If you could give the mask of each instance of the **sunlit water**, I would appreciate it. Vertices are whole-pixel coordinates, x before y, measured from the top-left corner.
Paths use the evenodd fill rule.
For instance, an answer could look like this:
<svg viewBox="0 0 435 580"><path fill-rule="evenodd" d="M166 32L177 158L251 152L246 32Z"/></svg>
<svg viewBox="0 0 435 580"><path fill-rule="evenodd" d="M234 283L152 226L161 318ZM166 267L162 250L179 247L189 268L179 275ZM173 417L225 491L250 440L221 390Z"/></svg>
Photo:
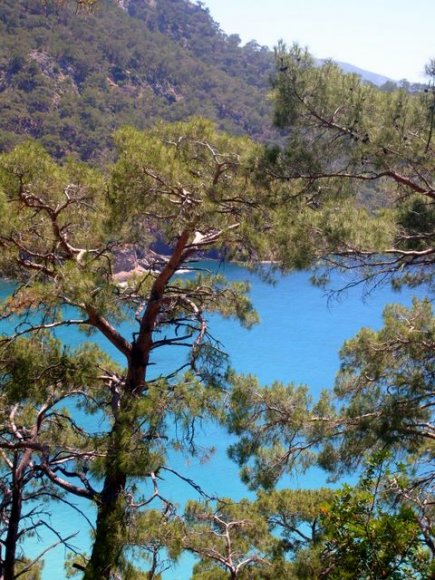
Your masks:
<svg viewBox="0 0 435 580"><path fill-rule="evenodd" d="M214 316L211 321L213 335L220 340L229 354L233 368L238 372L257 375L264 385L276 380L309 385L314 397L323 389L332 387L339 364L338 352L345 339L352 337L363 325L379 329L382 324L382 310L387 303L394 302L410 305L413 292L407 290L397 294L388 287L379 288L363 299L361 287L351 289L338 300L328 301L323 291L310 285L308 273L297 273L279 277L275 285L268 284L243 269L233 265L226 265L222 272L231 280L249 279L252 285L251 294L252 301L260 316L260 323L250 330L243 329L237 323ZM204 464L185 457L172 457L171 466L180 471L184 476L193 480L210 495L229 496L237 500L249 494L246 488L239 480L237 467L227 459L226 449L231 440L224 430L208 425L198 434L200 444L216 446L216 452L210 461ZM79 532L72 541L80 549L89 547L89 528L81 516L63 503L53 507L51 525L65 536ZM60 546L46 554L42 580L61 580L66 577L63 568L65 549ZM192 488L173 477L168 477L161 485L162 492L181 506L187 498L199 499ZM283 484L295 487L318 487L326 482L325 475L316 469L307 474L290 477ZM183 557L178 566L167 571L164 575L165 580L185 580L189 579L193 558ZM34 557L57 539L44 534L40 540L33 538L26 543L26 555ZM82 334L66 328L58 336L73 345L84 339ZM173 355L167 352L155 360L157 368L170 368ZM82 508L92 521L94 511L87 502L71 498L73 502ZM11 284L0 283L0 292L3 296L11 291ZM332 286L339 288L345 285L346 280L335 276ZM103 339L97 339L100 345L115 355L109 344ZM8 332L7 324L3 324L0 332ZM123 331L132 332L126 325Z"/></svg>

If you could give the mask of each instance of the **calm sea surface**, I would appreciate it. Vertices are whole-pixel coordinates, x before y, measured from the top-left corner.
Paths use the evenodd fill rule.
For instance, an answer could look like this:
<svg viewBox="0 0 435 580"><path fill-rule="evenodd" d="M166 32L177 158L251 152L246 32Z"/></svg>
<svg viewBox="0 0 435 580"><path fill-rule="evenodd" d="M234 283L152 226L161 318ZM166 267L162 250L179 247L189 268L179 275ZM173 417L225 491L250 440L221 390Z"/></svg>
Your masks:
<svg viewBox="0 0 435 580"><path fill-rule="evenodd" d="M345 339L352 337L363 325L379 329L382 324L382 310L387 303L397 302L410 306L412 297L416 292L408 290L396 294L388 287L378 289L363 299L361 287L351 289L337 301L328 301L323 291L310 285L308 273L297 273L279 277L275 285L267 284L238 266L226 265L222 272L231 280L250 280L252 301L260 316L260 323L250 330L245 330L233 322L214 316L211 320L212 334L222 342L236 371L257 375L264 385L276 380L308 385L315 397L323 388L332 388L339 363L338 352ZM239 481L237 467L226 458L226 448L231 440L227 434L214 426L206 426L199 435L200 443L216 446L216 453L206 465L183 457L172 457L171 466L196 482L209 494L232 497L237 500L249 494ZM51 525L65 536L78 532L72 543L83 549L89 545L89 529L82 517L70 507L60 504L53 509ZM66 577L63 568L65 548L57 547L46 555L42 580L61 580ZM188 498L197 498L190 487L169 476L162 484L164 494L181 505ZM325 483L325 476L317 469L307 474L290 477L284 484L294 487L318 487ZM193 559L184 556L178 566L164 574L165 580L185 580L189 578ZM57 539L45 535L39 540L35 537L26 542L26 555L35 556ZM59 333L62 339L73 345L84 339L82 335L69 329ZM153 362L169 369L175 355L166 352ZM94 514L89 504L72 499L83 509L92 521ZM0 281L0 296L5 296L11 291L12 285ZM343 287L347 281L337 275L331 284L335 288ZM99 344L114 354L106 340L101 338ZM123 331L130 334L132 329L124 325ZM7 332L8 328L3 323L0 332ZM420 289L417 293L421 298L425 292Z"/></svg>

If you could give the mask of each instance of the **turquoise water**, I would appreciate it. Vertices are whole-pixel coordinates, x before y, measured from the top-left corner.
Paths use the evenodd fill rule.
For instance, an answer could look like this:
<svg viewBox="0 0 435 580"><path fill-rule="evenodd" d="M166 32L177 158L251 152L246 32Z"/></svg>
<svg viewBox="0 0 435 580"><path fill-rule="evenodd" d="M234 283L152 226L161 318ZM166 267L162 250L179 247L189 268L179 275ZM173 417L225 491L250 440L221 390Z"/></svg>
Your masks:
<svg viewBox="0 0 435 580"><path fill-rule="evenodd" d="M234 265L226 265L222 272L231 280L249 279L252 285L251 298L260 316L260 323L251 330L243 329L233 322L214 316L211 320L213 335L222 342L237 372L256 374L262 383L267 384L275 380L309 385L314 397L324 388L331 388L339 365L338 351L345 339L352 337L363 325L378 328L382 325L382 310L387 303L394 302L410 305L414 292L407 290L397 294L387 287L380 288L363 299L361 286L351 289L337 301L328 301L323 291L310 285L308 273L297 273L279 277L275 285L267 284L245 270ZM225 451L231 439L226 433L214 426L207 425L199 435L200 443L216 446L216 454L206 465L183 457L173 457L171 465L196 482L210 495L230 496L237 500L249 493L239 480L236 466L227 459ZM89 529L81 517L70 507L60 504L53 511L51 525L66 535L79 531L72 542L81 549L89 544ZM45 556L43 580L61 580L66 577L62 569L66 549L58 547ZM189 497L196 498L193 490L175 478L169 476L162 484L163 493L181 504ZM308 474L290 477L283 483L294 487L317 487L325 483L325 476L317 469ZM188 580L193 559L185 557L176 568L165 573L164 580ZM28 556L37 554L56 539L45 536L39 541L35 537L25 545ZM71 344L83 339L83 336L66 328L60 335ZM92 520L93 512L88 503L73 500ZM333 280L333 287L338 288L345 286L346 280L337 276ZM0 286L0 295L9 293L12 286L2 282ZM111 352L110 345L102 338L100 344ZM167 360L155 361L167 365ZM3 323L2 333L8 330Z"/></svg>

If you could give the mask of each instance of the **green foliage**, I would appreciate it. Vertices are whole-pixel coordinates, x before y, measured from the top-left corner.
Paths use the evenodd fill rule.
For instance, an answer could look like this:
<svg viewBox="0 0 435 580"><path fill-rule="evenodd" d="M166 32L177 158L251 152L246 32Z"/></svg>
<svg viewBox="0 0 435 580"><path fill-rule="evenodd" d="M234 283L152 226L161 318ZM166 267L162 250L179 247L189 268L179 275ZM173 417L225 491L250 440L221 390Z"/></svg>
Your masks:
<svg viewBox="0 0 435 580"><path fill-rule="evenodd" d="M345 343L341 352L342 362L335 389L336 395L344 404L340 414L347 427L340 441L338 455L343 465L349 468L353 467L367 450L376 450L385 446L397 453L431 453L433 429L433 392L435 329L430 302L415 300L411 309L396 305L389 305L384 312L384 327L378 332L368 329L361 330L355 338Z"/></svg>
<svg viewBox="0 0 435 580"><path fill-rule="evenodd" d="M259 148L249 139L229 136L216 130L214 124L203 119L195 118L188 122L157 126L154 130L142 132L129 128L120 131L114 136L120 155L112 174L110 193L112 207L113 223L121 234L131 236L129 241L136 241L139 237L157 233L167 245L184 230L196 231L193 247L196 241L201 251L206 251L213 246L222 249L227 257L236 257L251 261L267 253L268 229L271 216L266 204L267 192L259 188L253 179L254 157ZM204 234L212 228L216 233L209 237ZM127 214L128 220L122 219Z"/></svg>
<svg viewBox="0 0 435 580"><path fill-rule="evenodd" d="M424 251L427 247L428 240L430 240L432 235L433 225L435 222L435 211L433 207L433 203L429 200L422 199L421 197L412 198L405 204L399 208L398 224L403 230L403 245L407 250Z"/></svg>
<svg viewBox="0 0 435 580"><path fill-rule="evenodd" d="M2 372L0 379L1 396L4 405L9 406L23 401L23 386L26 385L25 398L33 403L40 404L52 397L67 395L70 391L79 390L86 385L90 390L93 385L98 385L98 372L96 366L96 361L102 362L108 358L93 344L85 344L73 352L49 335L40 333L37 337L33 337L29 339L22 338L6 343L1 352L0 368Z"/></svg>
<svg viewBox="0 0 435 580"><path fill-rule="evenodd" d="M299 490L284 489L259 492L256 507L268 523L270 531L279 536L280 540L280 549L286 556L297 557L304 549L315 550L323 538L323 529L321 523L321 515L333 499L335 493L326 487L316 490L303 489Z"/></svg>
<svg viewBox="0 0 435 580"><path fill-rule="evenodd" d="M325 273L325 263L337 267L341 265L339 256L342 252L346 257L350 252L349 248L357 249L370 248L373 253L389 247L393 241L395 228L391 213L384 211L372 216L365 208L356 207L354 200L341 196L330 186L331 193L327 191L321 193L322 197L320 202L313 201L313 192L307 191L305 197L295 192L294 198L287 202L291 210L281 214L282 221L278 223L275 234L279 244L279 258L283 265L291 268L308 269L320 264Z"/></svg>
<svg viewBox="0 0 435 580"><path fill-rule="evenodd" d="M329 578L355 578L368 579L389 578L397 580L408 578L428 578L431 574L429 553L422 543L421 530L415 513L408 505L392 501L384 487L387 475L382 464L382 457L374 456L358 485L354 488L345 485L328 508L323 511L322 522L324 529L325 548L322 556L324 568Z"/></svg>
<svg viewBox="0 0 435 580"><path fill-rule="evenodd" d="M238 436L238 441L229 447L229 456L243 467L241 474L242 480L254 488L258 487L271 488L284 473L293 471L298 468L305 469L316 461L316 450L330 431L334 415L327 392L323 393L319 401L314 404L306 386L284 385L278 382L266 387L260 387L255 377L233 377L230 407L226 419L228 430Z"/></svg>
<svg viewBox="0 0 435 580"><path fill-rule="evenodd" d="M274 84L275 124L289 132L286 148L266 150L263 162L263 172L282 183L282 189L288 188L301 209L302 218L293 230L304 239L306 260L299 260L300 267L306 267L314 256L324 259L327 265L357 272L356 280L392 280L394 284L430 282L433 271L433 210L434 186L433 115L435 94L432 82L413 93L398 89L385 92L365 83L356 75L344 74L332 61L317 66L308 52L294 46L288 49L281 43L276 50L276 73ZM295 236L290 235L288 255L292 259Z"/></svg>

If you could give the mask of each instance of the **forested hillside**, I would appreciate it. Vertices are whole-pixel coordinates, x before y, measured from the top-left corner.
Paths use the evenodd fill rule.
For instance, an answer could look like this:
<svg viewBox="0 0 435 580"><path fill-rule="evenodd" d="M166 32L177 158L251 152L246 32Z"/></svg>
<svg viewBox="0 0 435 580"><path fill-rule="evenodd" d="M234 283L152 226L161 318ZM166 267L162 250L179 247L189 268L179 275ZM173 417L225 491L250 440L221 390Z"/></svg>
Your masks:
<svg viewBox="0 0 435 580"><path fill-rule="evenodd" d="M3 0L0 5L0 149L8 149L24 136L36 138L57 158L76 151L84 160L103 160L111 147L111 134L115 128L128 123L140 128L152 125L157 119L178 120L193 115L202 115L217 121L220 127L233 133L247 133L256 138L267 138L271 133L270 106L266 98L273 61L271 51L253 42L241 48L238 35L225 35L202 5L181 0L132 0L119 3L106 0L91 14L75 14L73 9L58 4L36 0Z"/></svg>

